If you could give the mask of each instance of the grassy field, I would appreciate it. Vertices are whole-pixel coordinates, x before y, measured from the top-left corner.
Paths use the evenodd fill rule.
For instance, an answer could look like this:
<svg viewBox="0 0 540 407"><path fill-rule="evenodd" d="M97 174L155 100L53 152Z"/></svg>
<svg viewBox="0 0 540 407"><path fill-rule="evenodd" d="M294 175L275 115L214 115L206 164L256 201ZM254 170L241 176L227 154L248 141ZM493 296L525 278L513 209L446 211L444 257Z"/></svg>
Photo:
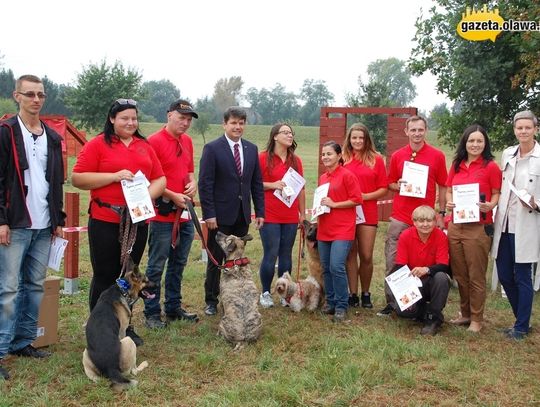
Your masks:
<svg viewBox="0 0 540 407"><path fill-rule="evenodd" d="M184 306L201 314L201 321L195 325L179 322L162 331L151 331L144 328L141 302L135 305L134 323L146 342L138 351L138 361L148 360L150 367L140 374L138 387L123 394L112 393L106 380L94 384L88 380L82 369L81 357L85 344L83 324L87 317L88 280L91 274L86 236L81 233L80 256L80 295L60 297L59 342L50 347L53 357L42 361L8 358L6 364L13 376L12 380L0 384L0 406L316 406L409 406L458 405L507 406L540 405L538 349L540 337L536 328L529 338L519 343L506 341L498 329L509 326L513 320L508 302L497 293L488 293L486 312L486 326L480 335L469 334L465 329L445 324L440 335L426 339L418 334L421 326L409 321L376 317L375 311L384 305L383 283L384 267L383 245L387 224L381 223L377 237L372 295L375 310L350 310L348 323L336 325L318 312L294 314L281 306L262 310L264 329L260 341L235 354L224 340L216 335L219 317L204 317L203 287L205 264L201 262L200 242L194 242L183 283ZM298 128L296 136L306 172L308 193L310 197L316 184L318 159L318 128ZM251 231L256 240L247 245L255 280L259 285L257 273L262 254L258 232ZM248 126L245 136L263 149L269 132L269 126ZM455 316L459 308L458 291L452 288L445 313L448 319ZM81 224L86 224L87 193L81 193ZM201 135L193 135L198 162L203 143ZM207 142L221 134L220 126L214 126L206 136ZM160 125L144 124L141 128L146 135L156 130ZM535 300L532 323L536 325L539 305ZM298 254L296 245L293 250L295 268ZM305 262L301 262L302 274L306 274ZM66 190L74 190L68 183Z"/></svg>

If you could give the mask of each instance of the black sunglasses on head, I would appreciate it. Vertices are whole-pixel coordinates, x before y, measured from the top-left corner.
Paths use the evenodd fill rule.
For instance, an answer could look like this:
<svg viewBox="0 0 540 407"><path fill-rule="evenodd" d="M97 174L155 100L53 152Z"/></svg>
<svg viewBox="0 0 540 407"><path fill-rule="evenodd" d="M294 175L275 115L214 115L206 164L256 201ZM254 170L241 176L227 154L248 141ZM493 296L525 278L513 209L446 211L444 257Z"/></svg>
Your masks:
<svg viewBox="0 0 540 407"><path fill-rule="evenodd" d="M115 104L124 105L137 106L137 102L136 101L132 99L121 98L119 99L118 99L114 102Z"/></svg>

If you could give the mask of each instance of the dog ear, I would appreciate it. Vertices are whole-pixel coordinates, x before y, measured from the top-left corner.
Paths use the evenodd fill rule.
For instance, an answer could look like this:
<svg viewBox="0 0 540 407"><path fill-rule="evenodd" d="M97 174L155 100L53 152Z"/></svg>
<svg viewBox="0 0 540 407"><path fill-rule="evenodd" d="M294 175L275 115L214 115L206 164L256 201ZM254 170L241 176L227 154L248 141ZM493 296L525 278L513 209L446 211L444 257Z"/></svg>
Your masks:
<svg viewBox="0 0 540 407"><path fill-rule="evenodd" d="M253 240L253 238L251 234L247 234L240 239L245 242Z"/></svg>
<svg viewBox="0 0 540 407"><path fill-rule="evenodd" d="M235 248L237 247L235 239L228 239L231 240L227 242L227 252L230 253L237 249Z"/></svg>

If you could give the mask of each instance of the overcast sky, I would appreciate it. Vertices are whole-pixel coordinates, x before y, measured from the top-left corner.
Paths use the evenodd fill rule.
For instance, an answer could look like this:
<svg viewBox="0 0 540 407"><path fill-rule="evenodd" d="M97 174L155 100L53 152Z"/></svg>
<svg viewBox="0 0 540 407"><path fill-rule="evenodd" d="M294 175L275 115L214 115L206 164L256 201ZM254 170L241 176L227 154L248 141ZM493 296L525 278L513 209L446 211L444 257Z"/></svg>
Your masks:
<svg viewBox="0 0 540 407"><path fill-rule="evenodd" d="M305 79L324 80L336 99L336 106L343 105L346 92L358 92L358 75L366 78L366 67L371 61L392 57L408 60L413 43L414 24L422 9L425 15L433 3L429 0L333 0L329 1L315 0L224 0L165 0L143 1L91 0L87 2L55 0L27 0L23 2L8 0L3 3L6 13L1 23L0 50L3 67L12 69L16 77L28 73L48 77L58 83L74 84L83 67L106 60L110 66L118 59L127 67L135 68L142 73L144 81L168 79L180 89L182 96L192 100L212 94L217 79L240 75L244 81L243 93L251 87L269 89L279 82L289 91L297 93ZM435 91L435 79L428 74L414 80L419 95L412 104L425 112L446 99Z"/></svg>

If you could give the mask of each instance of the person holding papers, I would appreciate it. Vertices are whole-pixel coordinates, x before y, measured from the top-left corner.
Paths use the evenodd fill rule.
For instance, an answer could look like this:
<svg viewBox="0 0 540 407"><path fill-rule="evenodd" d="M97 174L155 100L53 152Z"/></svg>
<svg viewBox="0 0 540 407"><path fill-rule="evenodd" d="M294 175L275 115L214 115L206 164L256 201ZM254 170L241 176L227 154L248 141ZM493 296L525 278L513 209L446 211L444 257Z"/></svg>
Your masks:
<svg viewBox="0 0 540 407"><path fill-rule="evenodd" d="M532 263L538 263L540 256L540 146L535 137L538 132L538 118L530 111L520 111L513 118L513 130L519 144L505 149L501 157L503 179L501 193L495 218L495 231L491 254L496 260L498 276L509 301L516 319L513 327L506 329L505 333L508 339L522 340L528 333L533 300L533 289L531 273Z"/></svg>
<svg viewBox="0 0 540 407"><path fill-rule="evenodd" d="M288 171L292 168L296 173L296 177L303 177L302 160L294 153L297 146L292 128L288 124L278 123L272 127L266 149L259 154L259 159L263 182L265 206L265 223L259 231L263 247L263 257L259 271L260 275L262 290L260 297L260 303L263 308L273 307L273 302L270 292L275 270L276 259L278 262L278 278L286 272L292 272L292 251L299 222L303 222L305 215L305 190L302 186L296 195L294 189L283 180ZM281 200L276 195L276 190L280 194ZM281 303L286 306L286 301Z"/></svg>
<svg viewBox="0 0 540 407"><path fill-rule="evenodd" d="M377 200L386 194L388 185L384 159L376 150L368 129L363 123L355 123L349 129L343 146L344 167L356 175L362 191L363 203L361 207L366 222L356 224L355 239L347 260L347 269L349 288L349 305L355 307L361 305L365 308L373 308L370 293L370 286L373 273L373 254L378 222L378 215ZM360 299L358 295L358 280L359 276L362 293ZM358 267L357 257L360 257L360 266Z"/></svg>
<svg viewBox="0 0 540 407"><path fill-rule="evenodd" d="M73 186L90 191L88 231L91 261L93 273L89 294L89 305L92 310L102 292L112 285L123 274L122 253L130 253L134 263L139 264L145 248L148 231L148 225L143 222L137 223L135 229L131 229L131 220L126 211L126 200L120 183L124 180L132 180L137 172L141 171L149 182L148 191L152 200L162 195L167 183L160 163L153 149L138 130L137 103L131 99L117 99L109 109L103 132L85 144L73 169L72 180ZM136 345L142 345L142 340L129 326L126 332L134 341ZM120 235L120 230L137 231L128 238Z"/></svg>
<svg viewBox="0 0 540 407"><path fill-rule="evenodd" d="M446 203L446 186L447 172L445 156L443 152L426 143L427 125L425 118L418 116L412 116L407 119L405 130L409 143L392 154L390 162L388 178L388 189L395 192L393 199L392 212L390 216L384 248L386 265L386 276L390 273L394 264L398 239L401 233L411 225L411 216L414 209L422 205L435 206L438 186L438 203L440 214L444 216ZM390 316L396 307L387 284L385 284L385 292L387 305L376 314L382 316ZM417 174L414 180L408 178L406 173ZM441 228L445 225L441 216L439 226ZM424 184L420 185L417 180L423 180ZM413 185L419 187L413 189Z"/></svg>
<svg viewBox="0 0 540 407"><path fill-rule="evenodd" d="M325 288L326 304L323 310L326 314L333 315L333 322L343 322L348 308L348 284L345 263L355 235L356 206L363 203L362 194L357 178L353 173L342 167L342 150L340 145L333 141L327 141L322 148L321 159L326 171L319 179L319 186L328 184L328 194L320 200L322 205L329 208L329 212L322 213L318 217L318 223L317 238Z"/></svg>
<svg viewBox="0 0 540 407"><path fill-rule="evenodd" d="M436 335L444 321L443 310L446 304L450 286L450 278L448 240L444 232L436 227L436 212L431 206L423 205L414 210L412 214L413 226L402 232L399 238L395 263L390 274L406 265L411 271L411 275L419 277L423 285L419 288L422 295L421 300L403 312L397 307L396 312L399 316L419 319L425 324L421 330L421 335Z"/></svg>
<svg viewBox="0 0 540 407"><path fill-rule="evenodd" d="M446 208L454 214L448 226L448 233L451 267L453 275L458 283L460 295L460 315L449 322L458 325L469 325L468 331L479 332L482 328L483 316L486 294L486 273L493 232L492 211L498 202L502 179L501 171L493 159L489 140L486 130L478 125L471 125L465 129L459 143L447 181ZM471 212L475 215L471 218L467 215Z"/></svg>

